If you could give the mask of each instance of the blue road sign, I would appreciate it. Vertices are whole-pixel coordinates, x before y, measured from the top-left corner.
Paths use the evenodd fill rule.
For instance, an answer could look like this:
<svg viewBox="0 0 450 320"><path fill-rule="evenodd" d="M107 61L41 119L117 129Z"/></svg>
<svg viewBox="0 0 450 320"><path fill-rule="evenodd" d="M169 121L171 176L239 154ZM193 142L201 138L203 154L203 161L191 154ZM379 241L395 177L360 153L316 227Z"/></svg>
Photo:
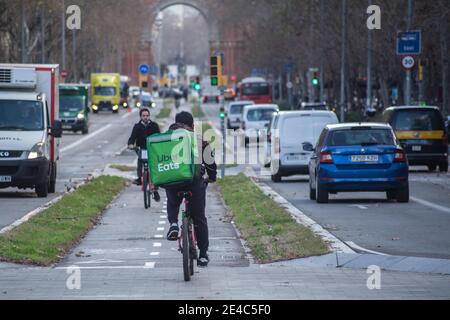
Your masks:
<svg viewBox="0 0 450 320"><path fill-rule="evenodd" d="M411 31L409 32L398 32L397 41L397 55L417 55L421 54L421 31Z"/></svg>
<svg viewBox="0 0 450 320"><path fill-rule="evenodd" d="M149 72L150 67L146 64L141 64L139 67L139 73L143 75L147 75Z"/></svg>
<svg viewBox="0 0 450 320"><path fill-rule="evenodd" d="M156 65L151 65L148 72L149 72L149 74L153 75L157 75L158 73L158 66Z"/></svg>

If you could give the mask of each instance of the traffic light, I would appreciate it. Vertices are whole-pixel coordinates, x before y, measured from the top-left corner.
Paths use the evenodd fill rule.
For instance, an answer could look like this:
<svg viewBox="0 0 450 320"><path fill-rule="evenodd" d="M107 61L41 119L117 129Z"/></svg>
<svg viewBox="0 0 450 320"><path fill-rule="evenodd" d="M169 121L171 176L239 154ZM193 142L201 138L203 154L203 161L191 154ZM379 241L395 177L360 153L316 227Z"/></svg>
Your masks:
<svg viewBox="0 0 450 320"><path fill-rule="evenodd" d="M141 88L148 88L148 76L144 75L140 74L142 75L139 75L139 83Z"/></svg>
<svg viewBox="0 0 450 320"><path fill-rule="evenodd" d="M318 73L316 72L314 72L312 82L313 86L318 86L320 82Z"/></svg>
<svg viewBox="0 0 450 320"><path fill-rule="evenodd" d="M220 119L225 119L226 115L225 108L223 107L220 108L220 113L219 115Z"/></svg>
<svg viewBox="0 0 450 320"><path fill-rule="evenodd" d="M201 89L200 79L201 78L197 77L195 83L194 88L196 91L200 91Z"/></svg>
<svg viewBox="0 0 450 320"><path fill-rule="evenodd" d="M219 86L221 85L222 71L222 58L219 54L219 56L211 56L210 59L210 70L211 86Z"/></svg>

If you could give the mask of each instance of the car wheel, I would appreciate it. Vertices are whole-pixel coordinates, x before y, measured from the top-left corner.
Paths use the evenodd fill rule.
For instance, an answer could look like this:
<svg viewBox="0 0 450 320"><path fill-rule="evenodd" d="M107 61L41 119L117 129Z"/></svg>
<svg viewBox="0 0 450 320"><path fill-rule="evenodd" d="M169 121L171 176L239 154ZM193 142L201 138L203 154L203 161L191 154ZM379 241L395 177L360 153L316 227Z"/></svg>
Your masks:
<svg viewBox="0 0 450 320"><path fill-rule="evenodd" d="M49 190L49 183L50 182L46 181L44 183L40 185L36 185L35 190L35 191L39 198L45 198L48 196Z"/></svg>
<svg viewBox="0 0 450 320"><path fill-rule="evenodd" d="M282 177L278 174L273 175L271 176L271 180L275 183L278 183L282 181Z"/></svg>
<svg viewBox="0 0 450 320"><path fill-rule="evenodd" d="M329 201L329 194L326 188L324 187L319 184L317 184L316 189L316 199L317 203L328 203Z"/></svg>
<svg viewBox="0 0 450 320"><path fill-rule="evenodd" d="M439 167L439 171L442 172L448 172L448 161L446 162L440 163Z"/></svg>
<svg viewBox="0 0 450 320"><path fill-rule="evenodd" d="M395 200L397 198L397 194L396 191L391 190L386 192L387 198L389 200Z"/></svg>
<svg viewBox="0 0 450 320"><path fill-rule="evenodd" d="M430 172L432 172L436 171L437 165L435 164L431 165L428 165L428 168Z"/></svg>
<svg viewBox="0 0 450 320"><path fill-rule="evenodd" d="M397 191L397 196L396 194L397 202L402 203L408 203L409 201L409 186L406 187L401 189Z"/></svg>
<svg viewBox="0 0 450 320"><path fill-rule="evenodd" d="M310 188L310 200L316 200L316 190L312 188L311 182L309 186Z"/></svg>

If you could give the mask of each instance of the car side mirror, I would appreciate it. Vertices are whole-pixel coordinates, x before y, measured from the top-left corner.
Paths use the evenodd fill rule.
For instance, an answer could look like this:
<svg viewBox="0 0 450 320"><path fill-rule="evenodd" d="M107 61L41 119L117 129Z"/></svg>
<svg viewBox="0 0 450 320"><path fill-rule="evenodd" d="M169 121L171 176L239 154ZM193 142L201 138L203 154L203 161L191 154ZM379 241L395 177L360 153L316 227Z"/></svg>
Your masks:
<svg viewBox="0 0 450 320"><path fill-rule="evenodd" d="M310 152L314 152L315 150L312 144L310 143L303 143L303 150L306 151Z"/></svg>
<svg viewBox="0 0 450 320"><path fill-rule="evenodd" d="M62 122L58 120L55 120L52 127L51 128L50 134L54 137L57 138L61 138L63 133Z"/></svg>

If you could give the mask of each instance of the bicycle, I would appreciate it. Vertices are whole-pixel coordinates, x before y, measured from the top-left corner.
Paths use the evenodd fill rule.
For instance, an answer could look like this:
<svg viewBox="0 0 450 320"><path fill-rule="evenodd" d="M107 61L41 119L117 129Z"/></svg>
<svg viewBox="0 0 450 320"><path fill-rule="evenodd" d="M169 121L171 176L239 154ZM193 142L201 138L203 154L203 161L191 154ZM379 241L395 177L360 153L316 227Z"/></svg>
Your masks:
<svg viewBox="0 0 450 320"><path fill-rule="evenodd" d="M135 150L135 151L138 155L138 161L142 162L142 176L141 181L142 189L144 197L144 205L145 209L149 209L151 206L151 197L152 191L151 193L150 173L147 160L148 160L148 157L147 150L142 149L138 147L133 149Z"/></svg>
<svg viewBox="0 0 450 320"><path fill-rule="evenodd" d="M194 274L194 261L198 260L197 241L193 220L193 219L189 211L189 201L192 196L192 192L180 192L176 195L183 198L184 206L182 213L182 227L181 227L178 239L179 249L183 256L183 266L184 280L187 282L191 280L191 278Z"/></svg>

